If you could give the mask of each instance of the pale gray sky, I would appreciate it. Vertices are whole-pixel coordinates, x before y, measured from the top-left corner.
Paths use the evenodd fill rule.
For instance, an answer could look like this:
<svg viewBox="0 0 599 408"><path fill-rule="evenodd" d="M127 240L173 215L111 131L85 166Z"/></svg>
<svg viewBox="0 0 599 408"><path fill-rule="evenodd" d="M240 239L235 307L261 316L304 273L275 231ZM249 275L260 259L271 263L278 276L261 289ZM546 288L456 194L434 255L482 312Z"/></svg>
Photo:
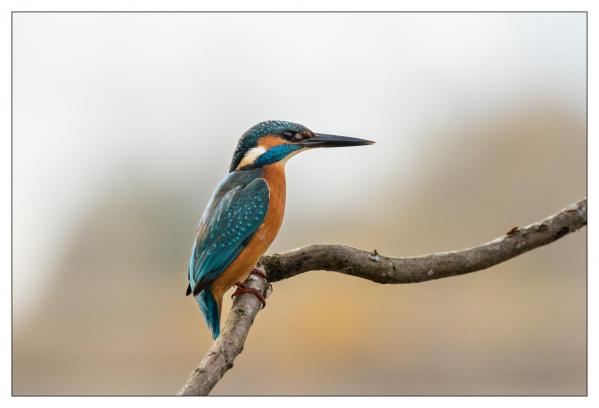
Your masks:
<svg viewBox="0 0 599 408"><path fill-rule="evenodd" d="M15 313L25 313L51 272L53 263L61 255L62 241L69 237L80 216L93 208L96 197L117 182L125 172L138 172L143 182L198 189L197 196L208 197L211 189L225 173L238 136L258 121L273 119L297 121L316 131L376 139L376 148L307 153L300 167L292 160L289 165L289 184L297 198L306 190L318 195L318 210L311 209L309 197L300 211L353 211L336 205L340 198L350 200L359 208L366 198L352 194L357 183L370 194L384 188L383 181L371 175L394 173L407 188L418 180L420 154L440 143L438 130L545 98L574 114L585 115L585 14L15 14L14 19L14 287ZM318 182L324 172L343 171L333 191ZM198 186L189 184L197 176Z"/></svg>

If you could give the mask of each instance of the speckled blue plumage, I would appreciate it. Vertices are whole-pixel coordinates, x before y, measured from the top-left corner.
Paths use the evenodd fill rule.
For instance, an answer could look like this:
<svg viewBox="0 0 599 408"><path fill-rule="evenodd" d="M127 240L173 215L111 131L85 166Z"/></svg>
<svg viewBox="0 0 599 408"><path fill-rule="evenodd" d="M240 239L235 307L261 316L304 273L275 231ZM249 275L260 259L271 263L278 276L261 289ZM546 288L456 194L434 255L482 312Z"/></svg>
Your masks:
<svg viewBox="0 0 599 408"><path fill-rule="evenodd" d="M257 143L260 137L270 134L279 134L286 130L289 130L293 132L302 132L308 129L304 125L286 121L277 121L273 120L259 123L249 129L241 136L231 162L230 171L234 171L237 167L246 152L252 148L257 146Z"/></svg>
<svg viewBox="0 0 599 408"><path fill-rule="evenodd" d="M277 162L283 159L287 156L295 151L302 149L303 146L299 145L287 144L282 144L271 148L266 152L259 157L252 166L255 167L260 167Z"/></svg>
<svg viewBox="0 0 599 408"><path fill-rule="evenodd" d="M201 219L189 263L189 277L190 287L215 338L219 336L220 316L216 304L210 293L210 285L237 257L263 222L269 205L269 187L267 183L261 176L262 169L230 172L216 189Z"/></svg>

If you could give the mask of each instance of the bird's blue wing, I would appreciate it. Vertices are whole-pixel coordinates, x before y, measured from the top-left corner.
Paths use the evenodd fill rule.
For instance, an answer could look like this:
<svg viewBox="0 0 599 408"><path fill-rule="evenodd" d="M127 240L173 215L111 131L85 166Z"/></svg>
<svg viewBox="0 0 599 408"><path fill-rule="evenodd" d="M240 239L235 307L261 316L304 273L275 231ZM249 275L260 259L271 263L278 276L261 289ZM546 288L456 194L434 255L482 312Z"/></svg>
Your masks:
<svg viewBox="0 0 599 408"><path fill-rule="evenodd" d="M189 275L190 289L195 295L219 276L232 263L264 221L269 204L269 187L265 180L261 178L252 177L251 181L247 179L247 175L239 176L233 174L221 184L213 196L199 225L189 264Z"/></svg>

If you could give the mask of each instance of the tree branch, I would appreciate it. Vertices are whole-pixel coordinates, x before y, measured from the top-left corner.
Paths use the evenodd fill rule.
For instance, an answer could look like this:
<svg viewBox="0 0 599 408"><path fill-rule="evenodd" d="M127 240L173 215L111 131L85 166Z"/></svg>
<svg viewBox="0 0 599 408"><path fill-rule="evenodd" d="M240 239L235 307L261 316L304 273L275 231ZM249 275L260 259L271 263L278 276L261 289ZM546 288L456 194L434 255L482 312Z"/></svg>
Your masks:
<svg viewBox="0 0 599 408"><path fill-rule="evenodd" d="M280 281L311 270L324 270L342 273L381 283L414 283L454 276L482 270L554 241L585 226L587 222L587 200L584 199L543 220L525 227L515 227L499 238L479 246L462 250L412 257L388 257L378 254L376 250L369 252L343 245L329 244L316 244L281 253L262 257L260 262L271 282ZM179 393L181 395L207 395L232 365L235 357L241 352L248 333L261 305L254 295L245 294L236 298L220 337L216 340ZM244 283L260 290L266 295L270 294L270 286L261 278L251 275Z"/></svg>
<svg viewBox="0 0 599 408"><path fill-rule="evenodd" d="M243 294L236 297L220 335L212 345L199 364L192 372L184 387L179 391L178 395L207 395L222 377L226 371L233 367L234 360L243 349L245 341L255 317L262 306L257 297L251 294ZM244 283L247 286L260 290L266 299L271 293L271 286L262 278L251 273ZM262 266L257 267L264 273Z"/></svg>
<svg viewBox="0 0 599 408"><path fill-rule="evenodd" d="M480 246L462 250L412 257L388 257L343 245L319 244L303 247L283 253L263 257L261 261L266 269L270 282L276 282L312 270L322 270L333 271L367 279L379 283L414 283L464 274L485 269L536 248L550 243L585 226L587 222L587 200L584 199L543 220L525 227L515 227L503 236Z"/></svg>

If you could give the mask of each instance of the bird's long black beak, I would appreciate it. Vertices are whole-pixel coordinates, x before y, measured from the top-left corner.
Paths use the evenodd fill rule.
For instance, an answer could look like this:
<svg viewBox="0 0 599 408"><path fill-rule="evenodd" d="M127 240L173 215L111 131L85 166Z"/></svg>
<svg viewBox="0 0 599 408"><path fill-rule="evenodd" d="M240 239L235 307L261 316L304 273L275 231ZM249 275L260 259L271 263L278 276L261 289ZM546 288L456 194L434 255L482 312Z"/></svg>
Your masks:
<svg viewBox="0 0 599 408"><path fill-rule="evenodd" d="M301 142L305 147L333 147L354 146L367 145L375 143L375 142L368 140L357 138L350 137L316 133L314 136Z"/></svg>

